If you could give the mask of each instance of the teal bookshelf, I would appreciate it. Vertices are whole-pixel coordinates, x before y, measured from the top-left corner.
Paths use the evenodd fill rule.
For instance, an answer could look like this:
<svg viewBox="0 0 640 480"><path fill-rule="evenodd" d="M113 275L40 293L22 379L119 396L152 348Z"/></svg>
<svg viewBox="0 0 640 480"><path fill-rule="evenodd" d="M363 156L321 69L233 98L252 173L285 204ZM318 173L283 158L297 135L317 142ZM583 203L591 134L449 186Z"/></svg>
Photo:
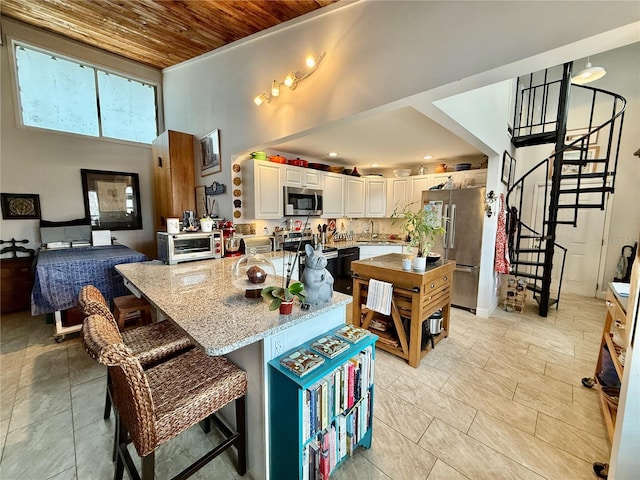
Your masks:
<svg viewBox="0 0 640 480"><path fill-rule="evenodd" d="M373 378L375 359L375 343L378 337L371 333L332 359L319 354L324 360L323 364L300 377L279 363L282 358L301 348L312 350L310 346L316 339L335 333L336 327L269 362L269 375L270 469L271 478L282 480L312 480L319 477L313 474L320 462L332 463L329 468L332 472L359 447L370 448L372 440L374 388ZM349 388L349 371L353 371L353 388ZM325 415L318 405L326 406ZM347 393L353 390L352 396Z"/></svg>

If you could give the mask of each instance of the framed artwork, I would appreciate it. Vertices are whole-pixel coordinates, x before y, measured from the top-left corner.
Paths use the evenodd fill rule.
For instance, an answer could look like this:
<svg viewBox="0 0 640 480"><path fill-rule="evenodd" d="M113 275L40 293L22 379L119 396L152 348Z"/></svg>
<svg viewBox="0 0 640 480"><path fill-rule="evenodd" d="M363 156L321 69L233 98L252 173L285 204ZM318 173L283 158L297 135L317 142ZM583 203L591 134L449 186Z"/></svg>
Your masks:
<svg viewBox="0 0 640 480"><path fill-rule="evenodd" d="M563 161L570 161L589 160L598 158L599 150L599 146L592 146L587 149L586 154L581 156L582 149L571 149L564 152L563 157ZM563 164L562 169L562 174L577 174L580 170L583 173L592 173L593 171L594 163L587 163L580 169L580 165L574 164Z"/></svg>
<svg viewBox="0 0 640 480"><path fill-rule="evenodd" d="M39 196L38 194L23 194L1 193L1 206L3 219L41 219L41 214Z"/></svg>
<svg viewBox="0 0 640 480"><path fill-rule="evenodd" d="M139 181L138 174L121 172L81 169L83 192L86 218L90 218L92 227L98 229L121 230L131 230L142 229Z"/></svg>
<svg viewBox="0 0 640 480"><path fill-rule="evenodd" d="M565 144L570 144L575 141L589 133L589 128L583 128L581 129L567 130L565 138ZM598 136L599 132L595 132L589 136L588 141L589 145L593 145L597 144ZM579 142L575 145L577 145L583 142Z"/></svg>
<svg viewBox="0 0 640 480"><path fill-rule="evenodd" d="M506 185L509 185L511 166L511 161L512 157L505 151L503 154L502 170L501 177L501 182Z"/></svg>
<svg viewBox="0 0 640 480"><path fill-rule="evenodd" d="M516 164L516 160L515 158L510 156L509 169L509 173L507 186L509 189L513 186L515 182Z"/></svg>
<svg viewBox="0 0 640 480"><path fill-rule="evenodd" d="M200 139L201 163L201 176L222 172L220 149L219 130L217 128Z"/></svg>

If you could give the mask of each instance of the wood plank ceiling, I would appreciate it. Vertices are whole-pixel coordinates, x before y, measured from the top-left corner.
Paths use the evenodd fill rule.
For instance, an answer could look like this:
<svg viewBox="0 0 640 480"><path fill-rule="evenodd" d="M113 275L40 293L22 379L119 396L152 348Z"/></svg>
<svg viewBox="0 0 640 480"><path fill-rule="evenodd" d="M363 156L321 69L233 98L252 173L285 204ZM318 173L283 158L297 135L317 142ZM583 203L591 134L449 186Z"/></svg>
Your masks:
<svg viewBox="0 0 640 480"><path fill-rule="evenodd" d="M122 56L159 69L171 66L338 1L333 0L120 0L0 0L0 14Z"/></svg>

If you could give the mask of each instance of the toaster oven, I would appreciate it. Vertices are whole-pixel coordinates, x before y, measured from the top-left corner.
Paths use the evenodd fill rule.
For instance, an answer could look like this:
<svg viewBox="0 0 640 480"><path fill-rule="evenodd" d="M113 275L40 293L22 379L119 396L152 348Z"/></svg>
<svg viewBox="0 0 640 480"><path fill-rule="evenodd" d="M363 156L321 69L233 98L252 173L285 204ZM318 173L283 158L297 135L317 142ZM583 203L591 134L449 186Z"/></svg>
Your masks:
<svg viewBox="0 0 640 480"><path fill-rule="evenodd" d="M207 259L222 258L224 252L222 232L218 230L214 230L211 232L202 232L170 234L166 232L157 232L157 258L167 264L173 265L182 262Z"/></svg>

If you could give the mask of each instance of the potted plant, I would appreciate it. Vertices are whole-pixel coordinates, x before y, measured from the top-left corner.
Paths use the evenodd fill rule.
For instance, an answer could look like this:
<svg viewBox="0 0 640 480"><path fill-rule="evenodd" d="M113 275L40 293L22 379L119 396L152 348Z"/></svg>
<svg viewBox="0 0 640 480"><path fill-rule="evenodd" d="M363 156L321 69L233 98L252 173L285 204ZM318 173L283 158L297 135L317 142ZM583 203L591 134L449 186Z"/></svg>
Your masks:
<svg viewBox="0 0 640 480"><path fill-rule="evenodd" d="M301 282L296 281L286 286L270 286L262 289L261 296L266 299L271 301L269 306L269 310L274 310L279 308L281 314L290 314L292 310L293 301L296 296L303 304L305 300L305 297L302 293L304 286Z"/></svg>
<svg viewBox="0 0 640 480"><path fill-rule="evenodd" d="M415 204L419 204L419 202L414 202L404 206L401 210L395 209L391 217L397 219L402 218L403 222L401 228L408 236L409 246L417 248L417 254L414 260L414 268L417 270L426 270L426 257L430 249L433 245L435 238L445 232L443 225L444 217L442 217L427 204L422 208L415 210Z"/></svg>

